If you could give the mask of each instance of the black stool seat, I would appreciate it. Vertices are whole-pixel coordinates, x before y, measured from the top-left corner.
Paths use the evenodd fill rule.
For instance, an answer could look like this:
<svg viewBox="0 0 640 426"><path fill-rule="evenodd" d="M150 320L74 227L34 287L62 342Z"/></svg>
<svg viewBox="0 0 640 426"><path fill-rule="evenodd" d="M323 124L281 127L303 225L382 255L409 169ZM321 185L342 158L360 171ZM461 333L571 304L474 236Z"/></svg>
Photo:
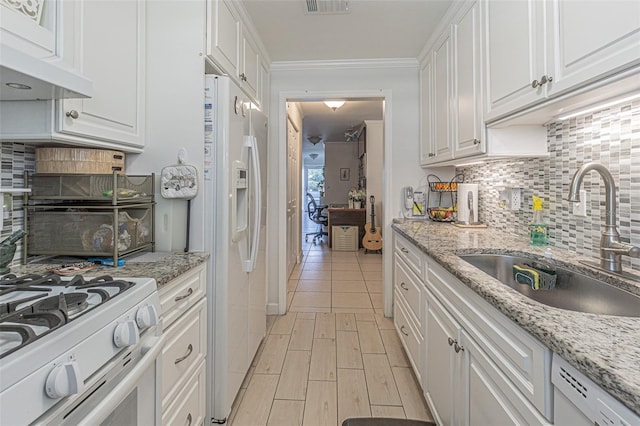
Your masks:
<svg viewBox="0 0 640 426"><path fill-rule="evenodd" d="M342 426L436 426L436 423L425 421L406 419L386 418L376 417L368 418L348 418L343 421Z"/></svg>

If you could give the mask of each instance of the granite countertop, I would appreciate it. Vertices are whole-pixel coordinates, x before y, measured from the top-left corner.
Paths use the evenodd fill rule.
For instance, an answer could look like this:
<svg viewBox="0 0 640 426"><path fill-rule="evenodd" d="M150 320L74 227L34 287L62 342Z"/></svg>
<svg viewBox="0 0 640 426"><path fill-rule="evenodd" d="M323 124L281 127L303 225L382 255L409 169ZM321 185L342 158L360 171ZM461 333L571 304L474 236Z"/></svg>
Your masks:
<svg viewBox="0 0 640 426"><path fill-rule="evenodd" d="M157 252L153 253L149 252L134 257L126 258L124 266L115 268L107 266L97 266L82 274L88 276L95 276L99 274L106 274L115 277L148 277L156 279L159 288L171 281L180 275L201 264L209 258L209 253L205 252L190 252L186 253L182 252ZM61 265L59 263L42 263L12 266L10 269L10 273L18 275L31 273L38 274L42 274L46 273L48 268Z"/></svg>
<svg viewBox="0 0 640 426"><path fill-rule="evenodd" d="M395 219L392 225L393 229L413 243L421 250L440 264L475 292L549 348L591 379L633 411L640 415L640 318L623 317L576 312L547 306L530 299L498 281L457 256L466 253L492 253L515 254L527 253L543 257L547 247L531 247L526 239L491 228L483 229L459 228L447 223ZM579 260L594 260L560 248L551 247L553 254L552 263L605 280L630 292L640 295L640 285L631 281L612 279L611 275L580 265Z"/></svg>

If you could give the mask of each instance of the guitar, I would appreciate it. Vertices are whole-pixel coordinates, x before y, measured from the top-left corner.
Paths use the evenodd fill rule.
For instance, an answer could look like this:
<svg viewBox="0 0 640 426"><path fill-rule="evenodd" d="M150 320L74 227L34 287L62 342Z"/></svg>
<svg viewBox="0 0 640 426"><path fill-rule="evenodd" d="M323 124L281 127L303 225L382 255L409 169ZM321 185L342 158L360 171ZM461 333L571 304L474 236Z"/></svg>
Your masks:
<svg viewBox="0 0 640 426"><path fill-rule="evenodd" d="M375 200L374 195L370 196L371 210L371 221L365 225L365 234L362 241L362 244L365 249L365 253L370 250L373 251L381 251L382 247L382 242L381 229L379 226L375 226L375 219L374 206Z"/></svg>

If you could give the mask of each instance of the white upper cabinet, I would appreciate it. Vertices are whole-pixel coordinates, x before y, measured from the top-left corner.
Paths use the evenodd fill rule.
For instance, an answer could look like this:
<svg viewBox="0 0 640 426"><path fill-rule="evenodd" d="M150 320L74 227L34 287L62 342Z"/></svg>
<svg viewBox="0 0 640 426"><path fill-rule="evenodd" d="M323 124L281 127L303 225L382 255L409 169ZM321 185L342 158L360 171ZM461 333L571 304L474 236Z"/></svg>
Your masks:
<svg viewBox="0 0 640 426"><path fill-rule="evenodd" d="M94 83L94 97L87 99L66 99L61 102L58 114L60 132L75 137L89 137L112 142L136 149L142 149L144 145L145 83L145 0L98 1L92 0L80 2L76 24L79 29L76 36L79 41L75 59L78 66Z"/></svg>
<svg viewBox="0 0 640 426"><path fill-rule="evenodd" d="M548 4L547 17L547 26L554 36L548 38L547 62L554 65L553 82L550 86L551 92L559 94L579 85L591 82L596 79L640 64L640 2L627 0L593 0L585 2L565 1L556 1Z"/></svg>
<svg viewBox="0 0 640 426"><path fill-rule="evenodd" d="M207 55L226 73L233 78L237 79L240 73L240 38L241 34L240 29L241 23L240 18L231 2L226 0L209 0L207 3L208 17L207 28Z"/></svg>
<svg viewBox="0 0 640 426"><path fill-rule="evenodd" d="M3 1L0 5L0 37L3 44L10 46L34 57L41 59L45 58L54 59L57 55L56 44L60 37L61 27L60 5L58 1L47 2L45 8L45 2Z"/></svg>
<svg viewBox="0 0 640 426"><path fill-rule="evenodd" d="M452 26L452 31L454 43L453 56L453 113L452 117L454 157L458 158L486 152L486 138L482 137L483 128L481 70L480 62L481 56L480 6L476 1L471 8L462 10L456 17Z"/></svg>
<svg viewBox="0 0 640 426"><path fill-rule="evenodd" d="M486 86L485 121L490 122L593 83L624 70L640 66L640 3L636 1L616 0L597 0L582 2L559 0L544 2L536 0L490 0L484 2L485 54ZM614 96L620 93L610 93Z"/></svg>
<svg viewBox="0 0 640 426"><path fill-rule="evenodd" d="M424 122L422 131L421 152L421 164L426 165L451 159L453 154L452 145L452 130L451 126L452 112L451 104L452 82L452 43L450 31L446 31L436 42L421 70L421 115Z"/></svg>
<svg viewBox="0 0 640 426"><path fill-rule="evenodd" d="M252 98L257 99L259 93L260 71L260 56L256 46L250 35L243 31L242 44L242 54L241 69L242 71L239 76L241 81L241 84Z"/></svg>
<svg viewBox="0 0 640 426"><path fill-rule="evenodd" d="M54 101L7 101L2 104L1 128L0 135L3 140L49 141L77 145L119 149L130 152L142 152L145 140L145 0L123 0L115 2L107 0L93 0L78 2L64 2L65 12L65 61L72 63L74 68L93 81L93 97L86 99L65 99Z"/></svg>
<svg viewBox="0 0 640 426"><path fill-rule="evenodd" d="M486 92L485 109L485 120L489 121L493 118L501 116L532 104L546 95L546 84L542 83L545 72L544 61L545 55L544 2L537 0L491 0L484 2L484 25L486 38L484 48Z"/></svg>

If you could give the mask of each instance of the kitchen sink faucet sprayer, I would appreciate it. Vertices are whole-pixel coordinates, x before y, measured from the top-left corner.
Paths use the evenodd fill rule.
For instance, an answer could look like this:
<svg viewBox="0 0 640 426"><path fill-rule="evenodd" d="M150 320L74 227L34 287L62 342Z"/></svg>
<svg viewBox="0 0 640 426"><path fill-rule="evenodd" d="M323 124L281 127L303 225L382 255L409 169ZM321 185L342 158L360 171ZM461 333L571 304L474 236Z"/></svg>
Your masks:
<svg viewBox="0 0 640 426"><path fill-rule="evenodd" d="M605 225L600 241L600 268L615 273L622 273L621 255L624 255L637 258L640 258L640 248L621 242L619 234L616 228L616 192L614 178L605 166L597 163L591 162L585 164L577 170L572 179L570 185L568 201L573 202L580 202L579 191L583 179L586 174L591 171L597 171L601 176L605 184L606 195L605 206L606 210Z"/></svg>

